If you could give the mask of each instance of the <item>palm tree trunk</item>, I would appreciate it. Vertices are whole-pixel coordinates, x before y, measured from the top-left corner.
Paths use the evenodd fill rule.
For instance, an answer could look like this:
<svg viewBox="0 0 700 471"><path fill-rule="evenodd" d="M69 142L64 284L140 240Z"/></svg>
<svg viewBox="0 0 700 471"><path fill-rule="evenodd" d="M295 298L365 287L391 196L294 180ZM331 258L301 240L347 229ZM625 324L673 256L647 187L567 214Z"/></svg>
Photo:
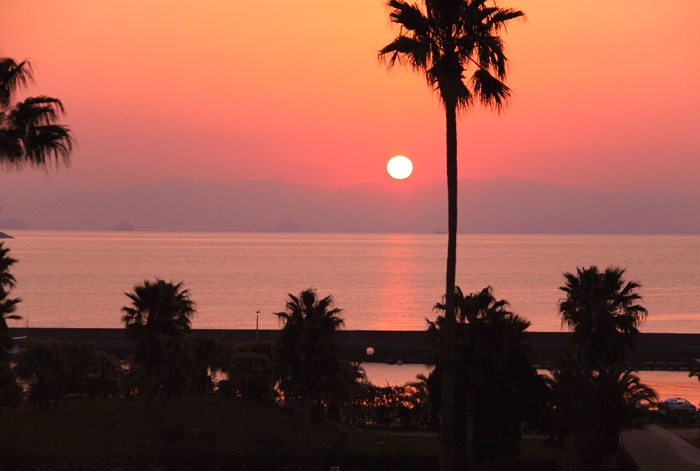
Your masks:
<svg viewBox="0 0 700 471"><path fill-rule="evenodd" d="M156 338L153 333L149 332L148 338L147 353L145 380L145 406L144 415L146 419L152 419L153 415L153 404L155 384L155 360Z"/></svg>
<svg viewBox="0 0 700 471"><path fill-rule="evenodd" d="M310 429L311 415L312 403L311 399L308 394L305 394L303 402L303 427L305 451L306 449L307 453L310 449Z"/></svg>
<svg viewBox="0 0 700 471"><path fill-rule="evenodd" d="M468 384L466 390L465 398L466 412L466 459L469 466L474 467L474 425L475 417L476 395L476 391L473 384Z"/></svg>
<svg viewBox="0 0 700 471"><path fill-rule="evenodd" d="M457 202L457 146L456 123L456 100L445 100L446 120L448 203L448 244L445 301L445 320L443 346L443 367L441 409L441 444L440 471L453 471L456 467L455 400L455 386L456 366L454 346L455 342L455 326L456 322L454 306L454 298L456 271Z"/></svg>

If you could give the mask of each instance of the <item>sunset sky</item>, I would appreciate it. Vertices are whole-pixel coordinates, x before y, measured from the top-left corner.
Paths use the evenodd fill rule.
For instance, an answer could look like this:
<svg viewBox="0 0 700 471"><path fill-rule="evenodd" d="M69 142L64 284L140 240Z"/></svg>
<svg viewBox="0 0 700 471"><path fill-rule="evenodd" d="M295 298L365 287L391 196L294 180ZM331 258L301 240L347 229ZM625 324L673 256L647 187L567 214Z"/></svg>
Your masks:
<svg viewBox="0 0 700 471"><path fill-rule="evenodd" d="M71 169L46 174L40 171L0 172L0 204L7 206L20 197L25 203L55 194L94 191L177 177L205 180L277 179L338 189L362 182L408 183L389 180L385 170L387 159L400 153L414 160L412 182L445 177L443 109L420 75L399 67L389 73L377 58L377 51L394 37L383 2L376 0L329 1L317 0L251 2L215 0L59 0L7 1L0 6L0 56L34 61L36 83L27 94L60 97L67 110L65 120L78 140ZM579 188L619 191L655 188L697 193L700 179L700 33L698 0L569 2L534 0L511 0L498 5L523 9L528 21L512 24L505 37L512 66L508 82L515 96L504 115L478 110L463 117L458 124L460 178L488 179L503 175Z"/></svg>

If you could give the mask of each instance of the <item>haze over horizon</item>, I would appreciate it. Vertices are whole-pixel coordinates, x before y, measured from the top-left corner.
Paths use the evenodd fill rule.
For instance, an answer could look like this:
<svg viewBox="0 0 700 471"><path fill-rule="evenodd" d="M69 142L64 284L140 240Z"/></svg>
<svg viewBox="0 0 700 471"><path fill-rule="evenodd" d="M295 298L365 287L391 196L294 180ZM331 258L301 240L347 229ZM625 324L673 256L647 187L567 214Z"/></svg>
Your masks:
<svg viewBox="0 0 700 471"><path fill-rule="evenodd" d="M336 190L310 185L294 184L275 179L220 182L194 180L174 177L160 182L133 185L125 188L57 198L37 204L10 198L0 190L0 198L6 205L0 218L0 229L75 230L101 231L108 230L215 232L401 233L430 233L447 230L445 185L442 179L407 185L400 192L393 186L381 183L359 184ZM700 193L681 194L667 190L642 190L614 193L586 190L571 190L555 185L501 176L490 180L461 180L459 200L460 213L459 232L489 234L700 234Z"/></svg>
<svg viewBox="0 0 700 471"><path fill-rule="evenodd" d="M0 207L19 201L38 204L54 198L122 188L176 177L204 181L278 180L338 190L369 181L399 189L445 177L443 109L421 75L398 69L387 74L376 53L394 37L382 1L364 0L343 4L309 0L296 5L280 1L246 4L209 0L200 3L126 0L121 2L27 0L3 5L0 20L0 56L33 60L36 82L24 95L46 95L62 99L68 113L62 121L71 127L78 141L70 170L0 172ZM504 35L512 65L508 81L515 97L501 116L481 109L459 119L459 178L487 181L501 175L577 189L621 192L642 189L662 189L685 193L697 193L700 179L700 88L700 62L691 59L700 39L694 20L700 15L700 3L693 0L671 0L662 6L653 1L590 2L584 5L530 0L507 0L498 5L522 9L528 22L516 24ZM415 164L414 174L404 182L390 181L385 170L386 161L395 154L407 155Z"/></svg>

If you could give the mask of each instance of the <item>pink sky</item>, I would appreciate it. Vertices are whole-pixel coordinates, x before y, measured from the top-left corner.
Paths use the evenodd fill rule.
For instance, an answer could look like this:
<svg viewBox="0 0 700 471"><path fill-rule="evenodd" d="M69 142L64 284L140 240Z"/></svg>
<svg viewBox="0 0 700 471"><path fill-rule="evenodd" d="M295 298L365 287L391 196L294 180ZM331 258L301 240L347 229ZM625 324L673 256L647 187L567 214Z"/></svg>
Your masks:
<svg viewBox="0 0 700 471"><path fill-rule="evenodd" d="M404 154L414 161L414 181L445 177L443 108L420 75L400 68L387 72L377 59L377 50L394 38L383 3L377 0L334 2L323 0L249 2L158 0L24 0L4 3L0 9L0 56L34 60L37 83L28 92L61 98L68 113L65 118L79 141L71 169L45 175L42 171L0 172L0 197L7 201L21 196L25 202L49 193L92 191L175 177L208 180L281 179L289 182L339 188L362 182L389 182L384 168L391 155ZM515 0L498 4L524 10L528 23L514 23L506 35L512 68L508 82L516 95L503 116L483 111L472 112L458 123L460 178L487 179L503 175L572 187L612 191L657 188L696 193L700 179L700 27L700 3L696 0L634 0L574 2Z"/></svg>

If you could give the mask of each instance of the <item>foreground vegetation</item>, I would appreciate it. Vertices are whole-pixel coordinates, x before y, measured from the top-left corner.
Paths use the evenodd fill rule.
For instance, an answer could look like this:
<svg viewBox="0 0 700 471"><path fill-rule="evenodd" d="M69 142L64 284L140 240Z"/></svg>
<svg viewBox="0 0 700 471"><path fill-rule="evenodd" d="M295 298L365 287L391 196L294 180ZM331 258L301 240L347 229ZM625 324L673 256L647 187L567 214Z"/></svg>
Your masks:
<svg viewBox="0 0 700 471"><path fill-rule="evenodd" d="M261 403L211 395L184 395L181 401L154 400L153 419L144 418L144 398L133 400L110 398L63 404L57 414L28 407L5 409L0 426L0 460L2 468L20 471L89 470L243 470L329 470L334 465L343 470L437 470L439 443L435 434L394 435L381 433L328 420L313 422L310 432L312 449L305 453L302 415L269 402ZM562 451L535 441L525 440L520 458L489 462L483 469L556 469Z"/></svg>

